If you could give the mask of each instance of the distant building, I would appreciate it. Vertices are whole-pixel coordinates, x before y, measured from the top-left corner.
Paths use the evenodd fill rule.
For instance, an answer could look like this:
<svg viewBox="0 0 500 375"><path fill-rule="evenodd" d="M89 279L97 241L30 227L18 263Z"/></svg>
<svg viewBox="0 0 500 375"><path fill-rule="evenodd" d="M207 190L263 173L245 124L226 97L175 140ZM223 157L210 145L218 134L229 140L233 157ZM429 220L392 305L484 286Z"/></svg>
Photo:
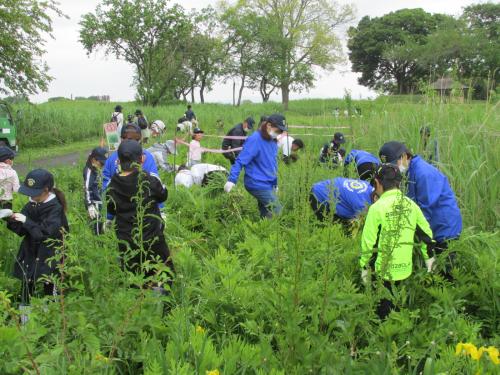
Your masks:
<svg viewBox="0 0 500 375"><path fill-rule="evenodd" d="M451 96L452 90L459 90L463 93L462 97L467 98L468 92L469 87L459 82L455 82L452 78L440 78L430 85L439 95L443 97L447 97Z"/></svg>

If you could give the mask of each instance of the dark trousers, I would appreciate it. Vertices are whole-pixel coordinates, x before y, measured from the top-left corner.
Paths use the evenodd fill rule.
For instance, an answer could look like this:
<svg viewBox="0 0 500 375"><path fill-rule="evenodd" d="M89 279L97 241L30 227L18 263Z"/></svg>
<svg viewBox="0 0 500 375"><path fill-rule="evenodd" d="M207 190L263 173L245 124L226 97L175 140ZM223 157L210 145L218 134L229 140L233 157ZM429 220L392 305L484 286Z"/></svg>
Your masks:
<svg viewBox="0 0 500 375"><path fill-rule="evenodd" d="M377 306L376 311L377 314L381 320L385 320L389 313L396 308L390 299L383 298L379 302ZM399 281L390 282L384 279L383 283L384 287L392 294L392 285L399 286L401 282Z"/></svg>
<svg viewBox="0 0 500 375"><path fill-rule="evenodd" d="M21 304L27 305L30 303L31 297L35 295L36 291L37 282L31 280L27 281L22 279L21 292ZM43 286L43 296L55 295L56 293L55 285L51 283L47 282L42 282Z"/></svg>
<svg viewBox="0 0 500 375"><path fill-rule="evenodd" d="M173 264L170 255L169 248L163 233L148 243L143 245L144 252L141 254L139 249L136 243L127 241L127 243L121 242L119 244L119 249L122 256L122 267L126 270L133 272L144 272L145 277L150 277L155 275L156 271L152 269L145 271L140 266L146 261L152 261L158 258L173 271ZM126 254L131 251L134 254Z"/></svg>
<svg viewBox="0 0 500 375"><path fill-rule="evenodd" d="M323 222L330 218L331 216L330 212L330 208L328 204L323 204L318 201L315 195L311 192L309 197L310 205L318 220ZM335 223L341 224L343 228L346 235L351 235L351 223L349 219L346 219L334 214L331 220Z"/></svg>
<svg viewBox="0 0 500 375"><path fill-rule="evenodd" d="M456 252L449 252L444 263L444 270L440 273L445 279L449 281L453 281L453 276L450 274L453 268L456 260ZM441 242L437 242L434 247L434 252L436 257L440 257L442 253L448 250L449 243L456 239L446 240Z"/></svg>

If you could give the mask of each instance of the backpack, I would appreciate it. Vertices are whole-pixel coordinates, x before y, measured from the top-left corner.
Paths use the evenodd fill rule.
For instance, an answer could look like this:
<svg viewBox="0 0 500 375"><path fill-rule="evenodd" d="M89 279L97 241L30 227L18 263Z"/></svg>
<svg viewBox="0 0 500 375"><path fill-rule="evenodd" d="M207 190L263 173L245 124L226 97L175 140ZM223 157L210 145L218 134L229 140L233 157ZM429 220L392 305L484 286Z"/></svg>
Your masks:
<svg viewBox="0 0 500 375"><path fill-rule="evenodd" d="M118 118L118 116L119 112L115 112L112 114L111 121L111 122L118 123L119 123Z"/></svg>
<svg viewBox="0 0 500 375"><path fill-rule="evenodd" d="M137 121L140 128L143 129L143 130L148 128L148 124L147 120L143 117L139 117Z"/></svg>

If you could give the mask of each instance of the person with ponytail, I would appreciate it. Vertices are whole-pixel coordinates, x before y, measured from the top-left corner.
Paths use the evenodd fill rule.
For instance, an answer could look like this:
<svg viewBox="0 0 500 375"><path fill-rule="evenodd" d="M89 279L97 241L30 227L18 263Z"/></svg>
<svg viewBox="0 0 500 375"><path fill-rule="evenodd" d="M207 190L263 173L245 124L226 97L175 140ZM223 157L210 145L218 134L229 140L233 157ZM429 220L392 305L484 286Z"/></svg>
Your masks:
<svg viewBox="0 0 500 375"><path fill-rule="evenodd" d="M54 187L54 179L51 173L43 169L36 169L29 172L18 192L29 197L29 201L19 213L13 213L7 224L8 229L23 237L14 267L14 276L22 280L21 300L22 306L29 304L30 298L37 292L37 281L43 276L54 274L57 270L57 265L55 261L48 261L54 256L56 251L63 244L63 236L69 229L66 213L67 206L64 194ZM51 282L43 281L43 295L56 295L56 288Z"/></svg>

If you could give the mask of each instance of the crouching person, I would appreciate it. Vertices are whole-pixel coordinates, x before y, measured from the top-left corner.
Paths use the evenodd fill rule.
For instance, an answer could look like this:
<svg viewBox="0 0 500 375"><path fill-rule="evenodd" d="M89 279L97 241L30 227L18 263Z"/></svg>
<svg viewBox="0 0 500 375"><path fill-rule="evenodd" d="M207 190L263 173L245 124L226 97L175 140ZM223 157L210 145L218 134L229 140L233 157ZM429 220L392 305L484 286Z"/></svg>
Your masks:
<svg viewBox="0 0 500 375"><path fill-rule="evenodd" d="M29 201L19 213L13 213L8 220L7 228L23 238L14 266L14 276L22 281L21 298L21 305L20 310L28 310L30 299L36 292L37 283L42 277L54 274L57 270L57 262L48 260L54 256L56 251L62 244L64 232L68 232L69 228L66 216L66 201L63 193L54 187L54 179L51 173L43 169L36 169L28 173L24 182L20 187L19 192L29 197ZM43 295L56 295L56 290L54 284L44 280L43 285ZM23 313L20 320L25 323L28 317Z"/></svg>
<svg viewBox="0 0 500 375"><path fill-rule="evenodd" d="M157 261L172 267L168 246L163 232L164 226L157 203L164 202L167 198L168 194L167 190L156 175L144 172L141 166L144 160L142 146L135 140L123 140L118 149L118 156L120 164L121 172L113 176L109 185L107 193L108 198L107 205L108 212L115 216L115 226L116 236L120 240L119 249L123 262L124 269L136 273L141 272L147 277L153 276L157 273L148 266L144 267L146 262L153 264Z"/></svg>
<svg viewBox="0 0 500 375"><path fill-rule="evenodd" d="M360 265L362 270L361 275L363 281L366 285L371 281L369 277L370 273L382 279L385 287L392 293L392 288L411 276L413 267L412 258L414 239L425 244L421 249L423 257L426 261L427 269L430 273L434 261L433 252L432 231L419 206L401 192L400 187L402 176L398 168L389 164L383 164L376 172L374 181L376 194L380 197L369 209L362 235ZM377 313L381 319L385 319L394 306L391 300L383 298L378 304Z"/></svg>

